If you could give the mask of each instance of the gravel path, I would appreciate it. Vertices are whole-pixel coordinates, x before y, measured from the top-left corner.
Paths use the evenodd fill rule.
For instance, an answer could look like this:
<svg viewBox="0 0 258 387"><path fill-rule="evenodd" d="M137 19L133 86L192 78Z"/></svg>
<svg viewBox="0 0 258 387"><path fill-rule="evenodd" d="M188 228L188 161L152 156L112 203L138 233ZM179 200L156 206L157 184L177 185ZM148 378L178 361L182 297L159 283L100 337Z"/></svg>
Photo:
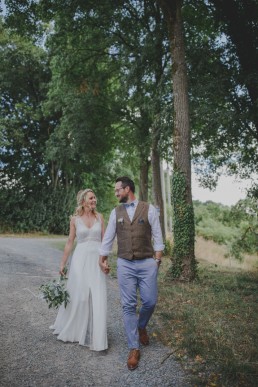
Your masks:
<svg viewBox="0 0 258 387"><path fill-rule="evenodd" d="M46 302L39 298L39 286L45 281L57 277L57 272L62 252L55 247L56 239L0 237L0 344L0 386L17 387L31 386L44 387L61 387L65 386L82 387L92 386L125 387L145 387L164 386L187 387L191 385L187 376L171 355L163 362L170 350L153 338L149 346L141 349L141 358L139 367L133 371L128 370L126 364L128 351L124 333L119 295L116 279L108 278L108 333L109 349L102 352L94 352L75 343L64 343L57 340L48 327L53 323L56 316L56 310L48 309Z"/></svg>

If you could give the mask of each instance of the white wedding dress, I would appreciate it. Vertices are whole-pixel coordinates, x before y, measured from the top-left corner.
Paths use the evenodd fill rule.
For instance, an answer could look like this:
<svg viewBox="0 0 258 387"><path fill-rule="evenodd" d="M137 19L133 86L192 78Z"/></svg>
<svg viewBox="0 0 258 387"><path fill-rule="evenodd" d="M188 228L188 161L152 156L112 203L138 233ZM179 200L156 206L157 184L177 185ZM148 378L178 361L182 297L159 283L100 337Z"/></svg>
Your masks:
<svg viewBox="0 0 258 387"><path fill-rule="evenodd" d="M75 220L76 229L77 245L73 254L68 277L67 285L67 289L70 295L70 301L65 309L63 305L60 306L56 320L50 329L55 329L53 333L58 335L57 339L67 342L79 342L79 344L87 346L92 350L99 351L107 349L107 307L106 284L106 276L101 270L98 263L99 255L99 249L101 242L101 221L99 217L91 228L87 227L80 216L77 216Z"/></svg>

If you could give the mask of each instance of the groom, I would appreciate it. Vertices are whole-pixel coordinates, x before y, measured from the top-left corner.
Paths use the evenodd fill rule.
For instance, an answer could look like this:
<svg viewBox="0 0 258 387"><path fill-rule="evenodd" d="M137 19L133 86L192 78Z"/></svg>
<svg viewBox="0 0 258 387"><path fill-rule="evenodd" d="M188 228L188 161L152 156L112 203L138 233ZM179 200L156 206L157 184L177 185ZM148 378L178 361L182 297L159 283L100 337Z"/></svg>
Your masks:
<svg viewBox="0 0 258 387"><path fill-rule="evenodd" d="M117 271L123 314L124 323L128 344L130 350L128 358L127 365L130 370L137 368L140 357L140 352L139 348L140 344L149 345L149 338L147 332L146 327L153 312L157 301L157 275L164 247L159 219L157 211L154 206L136 199L134 182L129 178L125 176L116 179L115 190L115 194L121 204L112 210L107 227L100 249L99 265L104 273L108 274L109 270L108 261L108 255L110 254L115 236L117 236L118 250ZM136 312L137 300L137 288L139 290L142 303L138 317Z"/></svg>

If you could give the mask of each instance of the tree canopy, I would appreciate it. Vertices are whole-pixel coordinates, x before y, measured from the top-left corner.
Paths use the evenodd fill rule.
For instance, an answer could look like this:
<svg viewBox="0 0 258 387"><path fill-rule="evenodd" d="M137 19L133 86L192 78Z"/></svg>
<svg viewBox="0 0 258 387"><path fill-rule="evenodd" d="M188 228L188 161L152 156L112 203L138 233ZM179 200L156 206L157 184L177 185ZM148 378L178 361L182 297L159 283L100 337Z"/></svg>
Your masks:
<svg viewBox="0 0 258 387"><path fill-rule="evenodd" d="M1 149L1 165L0 178L5 188L18 187L25 194L38 191L43 187L50 192L60 189L77 191L82 187L91 185L100 195L111 197L107 189L116 174L132 174L139 185L141 197L153 199L160 188L160 180L155 181L160 160L166 159L171 163L175 155L172 148L175 117L173 111L174 91L171 85L170 75L173 70L174 57L170 56L169 33L160 2L138 0L132 1L86 1L81 0L51 1L26 1L5 0L6 11L1 23L0 81L1 93L0 137ZM232 0L225 2L218 0L185 0L179 3L182 7L183 34L185 43L191 134L191 155L197 172L205 185L212 186L221 167L226 167L229 173L245 178L257 171L258 158L257 149L257 0ZM154 170L153 185L155 189L152 195L151 170Z"/></svg>

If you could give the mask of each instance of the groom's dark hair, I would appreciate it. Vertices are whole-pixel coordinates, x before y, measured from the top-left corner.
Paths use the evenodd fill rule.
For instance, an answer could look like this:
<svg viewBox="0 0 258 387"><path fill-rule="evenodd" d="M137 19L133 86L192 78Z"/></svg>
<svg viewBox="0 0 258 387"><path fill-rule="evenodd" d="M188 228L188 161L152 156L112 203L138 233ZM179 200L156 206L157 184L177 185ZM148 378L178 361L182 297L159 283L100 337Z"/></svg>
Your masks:
<svg viewBox="0 0 258 387"><path fill-rule="evenodd" d="M125 188L127 186L129 186L130 190L134 193L135 193L135 185L133 181L128 177L126 176L121 176L123 177L119 177L116 179L116 183L119 182L123 183L122 184L122 187Z"/></svg>

